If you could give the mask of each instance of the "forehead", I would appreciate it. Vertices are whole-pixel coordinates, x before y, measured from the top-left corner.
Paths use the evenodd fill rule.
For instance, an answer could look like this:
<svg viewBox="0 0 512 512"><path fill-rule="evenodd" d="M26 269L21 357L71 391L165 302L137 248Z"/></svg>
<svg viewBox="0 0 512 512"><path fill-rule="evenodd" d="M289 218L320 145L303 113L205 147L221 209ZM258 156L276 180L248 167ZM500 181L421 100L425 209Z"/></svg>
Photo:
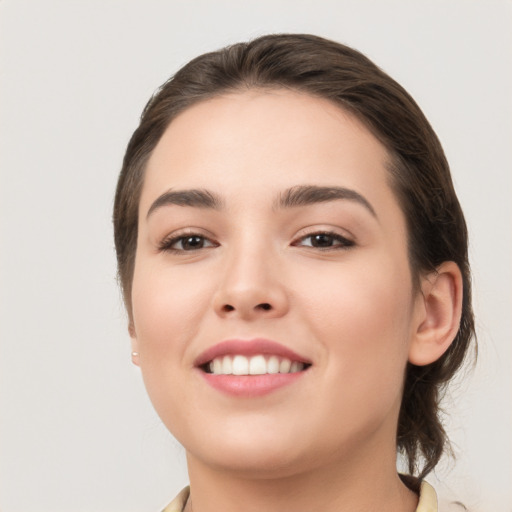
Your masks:
<svg viewBox="0 0 512 512"><path fill-rule="evenodd" d="M150 201L170 188L207 188L241 197L249 188L252 192L251 197L260 200L271 193L297 184L338 185L349 187L377 198L380 193L389 194L389 174L386 168L389 157L387 150L356 117L332 102L295 91L279 90L252 90L227 94L195 104L172 121L157 145L148 162L140 209L147 208Z"/></svg>

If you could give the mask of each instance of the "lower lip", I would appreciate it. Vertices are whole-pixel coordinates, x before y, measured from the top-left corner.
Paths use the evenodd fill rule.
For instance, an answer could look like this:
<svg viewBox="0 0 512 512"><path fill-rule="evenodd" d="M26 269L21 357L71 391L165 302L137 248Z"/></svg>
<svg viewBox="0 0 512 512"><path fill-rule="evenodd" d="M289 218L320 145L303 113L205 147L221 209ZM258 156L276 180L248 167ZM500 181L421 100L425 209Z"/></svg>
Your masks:
<svg viewBox="0 0 512 512"><path fill-rule="evenodd" d="M241 376L231 375L216 375L207 373L200 371L203 377L214 389L233 396L242 397L255 397L265 395L291 384L301 378L308 370L298 372L283 374L245 375Z"/></svg>

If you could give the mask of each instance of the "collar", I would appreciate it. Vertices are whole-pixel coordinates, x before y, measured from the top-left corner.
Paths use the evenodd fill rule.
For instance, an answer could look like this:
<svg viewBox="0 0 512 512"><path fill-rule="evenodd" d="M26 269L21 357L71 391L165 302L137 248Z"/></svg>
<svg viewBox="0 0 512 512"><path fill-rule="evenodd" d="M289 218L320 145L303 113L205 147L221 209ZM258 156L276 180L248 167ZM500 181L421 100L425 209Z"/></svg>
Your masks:
<svg viewBox="0 0 512 512"><path fill-rule="evenodd" d="M420 491L419 501L416 512L438 512L437 497L435 490L428 482L422 480ZM162 512L183 512L190 493L190 489L187 485Z"/></svg>

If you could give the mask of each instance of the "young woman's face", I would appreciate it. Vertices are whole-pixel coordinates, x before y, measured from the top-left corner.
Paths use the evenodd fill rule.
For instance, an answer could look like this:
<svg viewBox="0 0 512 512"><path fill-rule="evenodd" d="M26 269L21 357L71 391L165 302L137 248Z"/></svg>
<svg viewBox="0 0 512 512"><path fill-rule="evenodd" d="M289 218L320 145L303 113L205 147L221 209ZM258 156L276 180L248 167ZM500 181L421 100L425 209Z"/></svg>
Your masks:
<svg viewBox="0 0 512 512"><path fill-rule="evenodd" d="M286 474L323 464L360 460L363 453L378 457L385 450L394 461L396 427L410 342L421 319L421 300L414 294L409 266L404 216L389 184L386 148L356 119L328 101L288 90L236 92L191 106L172 122L149 159L140 203L138 240L133 286L133 345L151 400L166 426L186 448L189 460L212 467L242 471Z"/></svg>

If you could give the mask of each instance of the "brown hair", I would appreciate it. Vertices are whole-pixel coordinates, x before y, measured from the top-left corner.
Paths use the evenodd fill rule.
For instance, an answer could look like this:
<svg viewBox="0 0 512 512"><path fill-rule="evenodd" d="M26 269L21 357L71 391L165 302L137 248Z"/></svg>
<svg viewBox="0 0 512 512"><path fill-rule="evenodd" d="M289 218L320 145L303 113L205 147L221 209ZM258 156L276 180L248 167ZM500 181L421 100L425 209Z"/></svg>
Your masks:
<svg viewBox="0 0 512 512"><path fill-rule="evenodd" d="M417 489L420 481L438 462L448 441L439 416L442 393L446 385L462 364L474 331L474 322L471 304L471 287L467 248L467 228L452 182L448 164L438 138L420 109L408 93L366 57L353 49L335 42L311 35L282 34L264 36L247 43L240 43L197 57L182 68L158 90L145 107L139 124L128 145L118 183L113 215L119 276L128 312L131 318L131 291L137 240L138 207L144 176L145 164L170 122L182 111L196 103L224 93L250 88L288 88L327 99L358 117L387 148L391 158L390 173L391 183L407 219L409 252L412 273L418 285L420 273L434 271L442 262L453 261L458 264L463 276L463 307L460 327L453 344L439 360L426 366L407 365L397 435L397 450L406 456L410 473L420 477L404 479L411 488Z"/></svg>

